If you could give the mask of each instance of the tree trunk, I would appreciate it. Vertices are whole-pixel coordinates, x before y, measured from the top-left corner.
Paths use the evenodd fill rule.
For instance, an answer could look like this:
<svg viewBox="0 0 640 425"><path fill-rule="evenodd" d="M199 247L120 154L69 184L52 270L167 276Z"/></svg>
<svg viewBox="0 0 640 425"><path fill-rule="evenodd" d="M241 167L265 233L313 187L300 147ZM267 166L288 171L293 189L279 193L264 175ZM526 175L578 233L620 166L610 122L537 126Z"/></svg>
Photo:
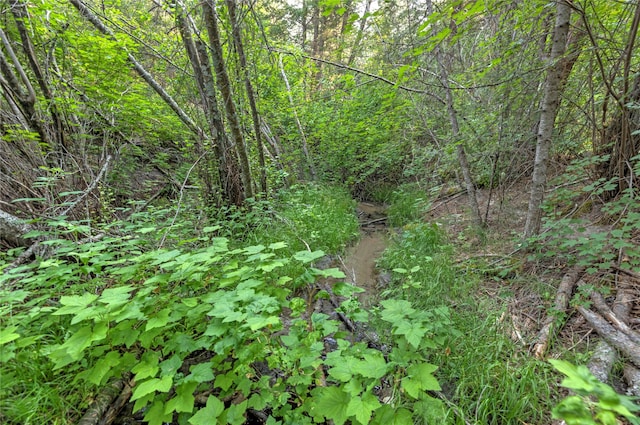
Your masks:
<svg viewBox="0 0 640 425"><path fill-rule="evenodd" d="M456 146L456 151L464 182L473 221L476 226L483 227L484 223L479 208L476 191L463 143L459 138L459 125L457 117L457 113L455 109L453 95L449 81L449 73L447 65L444 61L444 56L440 47L436 47L435 52L436 60L438 64L440 72L440 81L445 91L446 101L446 105L452 131L452 139ZM428 15L433 14L433 5L431 1L427 1Z"/></svg>
<svg viewBox="0 0 640 425"><path fill-rule="evenodd" d="M29 129L38 133L41 143L51 146L50 139L46 128L41 121L35 107L37 97L34 89L24 69L18 59L9 40L4 31L0 27L0 41L5 48L9 57L8 59L0 47L0 75L4 76L0 81L4 91L10 93L13 103L20 109L20 114L29 125ZM12 67L10 62L14 63ZM13 68L17 74L14 73Z"/></svg>
<svg viewBox="0 0 640 425"><path fill-rule="evenodd" d="M11 10L15 20L17 28L19 32L22 43L22 47L41 90L48 103L47 108L50 112L55 131L53 133L56 139L56 144L63 148L67 148L66 137L66 133L67 129L58 108L52 91L49 85L49 83L38 62L34 46L28 33L25 21L28 21L28 14L24 1L17 1L11 5Z"/></svg>
<svg viewBox="0 0 640 425"><path fill-rule="evenodd" d="M202 137L202 131L175 101L153 77L146 70L137 60L133 55L127 52L127 56L129 61L133 66L135 70L175 113L186 126L191 131L199 137ZM115 40L115 35L109 28L105 26L99 18L89 10L81 0L68 0L78 10L80 14L93 24L99 31Z"/></svg>
<svg viewBox="0 0 640 425"><path fill-rule="evenodd" d="M209 46L211 54L213 66L216 72L216 82L221 94L235 147L240 163L240 170L244 188L245 198L253 197L253 191L250 167L244 140L241 129L240 122L233 98L233 94L231 84L224 61L217 18L216 6L214 0L205 0L202 5L204 21L209 37Z"/></svg>
<svg viewBox="0 0 640 425"><path fill-rule="evenodd" d="M242 72L246 91L251 111L260 168L260 187L262 192L266 195L267 189L266 168L264 154L264 147L262 141L260 126L260 119L253 89L249 73L244 47L242 40L240 24L236 11L236 0L226 0L226 3L232 27L232 33Z"/></svg>
<svg viewBox="0 0 640 425"><path fill-rule="evenodd" d="M562 76L565 64L562 59L566 51L569 28L569 24L572 8L566 0L559 0L556 4L556 18L549 66L547 74L538 129L534 167L530 197L524 232L524 237L528 238L540 232L542 213L541 209L547 177L547 165L554 127L562 91Z"/></svg>
<svg viewBox="0 0 640 425"><path fill-rule="evenodd" d="M289 82L286 74L284 68L281 54L279 58L279 65L282 76L286 86L288 98L291 106L295 121L297 125L301 138L301 143L305 161L311 175L312 180L316 180L317 176L316 175L315 168L311 159L304 131L298 116L293 99Z"/></svg>

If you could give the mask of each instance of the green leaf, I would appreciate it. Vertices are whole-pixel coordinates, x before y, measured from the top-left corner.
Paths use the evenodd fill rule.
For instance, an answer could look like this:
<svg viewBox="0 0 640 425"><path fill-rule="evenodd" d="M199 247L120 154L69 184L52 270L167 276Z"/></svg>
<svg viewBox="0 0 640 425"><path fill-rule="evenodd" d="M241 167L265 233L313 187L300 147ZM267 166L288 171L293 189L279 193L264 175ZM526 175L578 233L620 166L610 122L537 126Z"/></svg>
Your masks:
<svg viewBox="0 0 640 425"><path fill-rule="evenodd" d="M17 330L17 326L10 326L4 329L0 329L0 345L3 345L14 340L18 339L21 335L13 331Z"/></svg>
<svg viewBox="0 0 640 425"><path fill-rule="evenodd" d="M335 425L343 425L349 417L348 411L349 405L349 396L341 389L337 387L319 387L312 390L313 399L312 414L315 417L319 415L327 419L330 419L334 421Z"/></svg>
<svg viewBox="0 0 640 425"><path fill-rule="evenodd" d="M327 361L326 363L329 365L333 364L334 366L328 370L329 375L335 379L342 382L347 382L352 379L353 375L353 370L354 364L357 360L352 357L348 356L343 358L339 357L336 357L337 361Z"/></svg>
<svg viewBox="0 0 640 425"><path fill-rule="evenodd" d="M224 403L214 396L210 395L207 400L205 407L196 412L188 421L191 425L210 425L216 423L215 419L219 417L224 410Z"/></svg>
<svg viewBox="0 0 640 425"><path fill-rule="evenodd" d="M172 376L165 376L159 379L157 378L152 378L148 380L138 384L133 391L131 401L134 401L138 399L154 392L168 392L171 388L173 381Z"/></svg>
<svg viewBox="0 0 640 425"><path fill-rule="evenodd" d="M324 256L325 254L323 251L319 250L315 251L303 251L297 252L294 256L295 259L304 263L309 263L318 259Z"/></svg>
<svg viewBox="0 0 640 425"><path fill-rule="evenodd" d="M119 352L115 351L111 351L99 359L98 360L91 370L91 372L88 376L88 381L93 384L97 386L101 385L104 378L106 376L111 372L113 368L119 365L121 360L121 356Z"/></svg>
<svg viewBox="0 0 640 425"><path fill-rule="evenodd" d="M402 381L402 386L407 392L411 396L415 398L419 398L420 393L426 391L440 391L441 389L437 380L432 374L437 370L437 366L427 363L421 363L419 364L415 364L407 368L407 376Z"/></svg>
<svg viewBox="0 0 640 425"><path fill-rule="evenodd" d="M162 425L172 420L172 413L166 414L165 412L164 403L159 400L153 403L153 404L145 414L144 419L149 425Z"/></svg>
<svg viewBox="0 0 640 425"><path fill-rule="evenodd" d="M244 401L238 404L233 404L227 409L226 414L226 423L232 425L243 425L246 421L245 413L247 409L248 400L244 400Z"/></svg>
<svg viewBox="0 0 640 425"><path fill-rule="evenodd" d="M381 313L381 318L384 320L393 324L403 319L415 311L409 301L403 300L392 299L390 300L385 300L380 303L384 309Z"/></svg>
<svg viewBox="0 0 640 425"><path fill-rule="evenodd" d="M136 381L140 381L149 377L155 377L159 369L159 354L154 351L146 351L142 356L140 362L130 370L135 374Z"/></svg>
<svg viewBox="0 0 640 425"><path fill-rule="evenodd" d="M193 381L199 383L210 381L214 380L214 376L211 363L199 363L201 364L193 365L190 369L190 374L184 379L187 381Z"/></svg>
<svg viewBox="0 0 640 425"><path fill-rule="evenodd" d="M405 319L401 321L397 322L396 326L393 332L396 335L404 335L407 341L412 345L414 349L418 349L422 340L422 339L427 331L427 329L422 326L418 323L413 323Z"/></svg>
<svg viewBox="0 0 640 425"><path fill-rule="evenodd" d="M370 393L365 393L362 398L358 397L352 397L349 401L347 409L347 414L350 416L355 416L358 422L364 425L369 424L371 419L372 413L381 406L381 405L376 396Z"/></svg>
<svg viewBox="0 0 640 425"><path fill-rule="evenodd" d="M265 316L267 317L259 316L254 316L246 319L246 323L250 328L253 331L272 325L276 325L280 324L280 320L278 316Z"/></svg>
<svg viewBox="0 0 640 425"><path fill-rule="evenodd" d="M118 287L105 289L102 293L98 301L98 302L110 305L121 305L128 302L130 297L129 293L135 289L132 285L125 285Z"/></svg>
<svg viewBox="0 0 640 425"><path fill-rule="evenodd" d="M378 379L383 377L388 372L388 366L381 352L375 351L373 353L364 355L364 359L356 361L353 367L353 371L361 375L366 378Z"/></svg>
<svg viewBox="0 0 640 425"><path fill-rule="evenodd" d="M169 316L171 312L171 308L166 308L156 313L155 317L150 318L147 322L145 329L146 332L152 329L162 327L166 325L169 321Z"/></svg>
<svg viewBox="0 0 640 425"><path fill-rule="evenodd" d="M411 412L404 408L399 408L395 409L389 405L382 405L376 412L374 419L371 423L374 425L412 425L414 424Z"/></svg>
<svg viewBox="0 0 640 425"><path fill-rule="evenodd" d="M278 250L284 248L288 246L287 243L283 242L277 242L269 245L268 248L272 250Z"/></svg>
<svg viewBox="0 0 640 425"><path fill-rule="evenodd" d="M90 293L86 293L82 295L64 296L60 297L60 302L63 306L56 311L51 314L53 315L59 315L74 314L79 312L85 309L90 304L98 298L98 296Z"/></svg>
<svg viewBox="0 0 640 425"><path fill-rule="evenodd" d="M342 279L346 278L346 276L344 272L337 268L319 269L315 269L314 267L313 272L318 276L320 276L326 278L331 278Z"/></svg>
<svg viewBox="0 0 640 425"><path fill-rule="evenodd" d="M197 382L186 382L176 387L176 396L168 401L165 405L164 412L166 415L175 411L179 413L184 412L191 413L194 407L195 399L193 394L198 384Z"/></svg>

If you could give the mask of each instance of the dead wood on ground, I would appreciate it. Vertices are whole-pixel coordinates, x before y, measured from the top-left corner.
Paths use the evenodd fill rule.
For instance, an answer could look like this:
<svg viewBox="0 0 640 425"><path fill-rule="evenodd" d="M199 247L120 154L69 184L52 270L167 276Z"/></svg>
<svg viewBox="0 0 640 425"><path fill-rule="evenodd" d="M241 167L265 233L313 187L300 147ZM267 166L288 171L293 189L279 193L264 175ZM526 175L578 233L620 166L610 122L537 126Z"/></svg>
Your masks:
<svg viewBox="0 0 640 425"><path fill-rule="evenodd" d="M553 306L548 313L543 326L539 333L532 351L535 357L540 359L544 358L551 337L557 330L555 325L559 314L563 314L566 312L574 287L580 276L583 272L584 268L576 266L567 272L564 276L558 288Z"/></svg>

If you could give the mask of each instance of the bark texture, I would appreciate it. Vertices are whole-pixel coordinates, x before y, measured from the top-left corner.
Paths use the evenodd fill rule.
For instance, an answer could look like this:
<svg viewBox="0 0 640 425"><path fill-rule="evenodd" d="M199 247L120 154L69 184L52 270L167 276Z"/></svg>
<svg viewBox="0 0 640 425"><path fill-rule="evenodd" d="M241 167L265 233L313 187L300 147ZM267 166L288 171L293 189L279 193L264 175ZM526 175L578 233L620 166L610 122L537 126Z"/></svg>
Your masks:
<svg viewBox="0 0 640 425"><path fill-rule="evenodd" d="M524 232L525 239L540 232L542 212L541 207L544 196L544 192L547 179L547 168L550 148L562 91L562 77L565 64L562 59L566 51L569 30L569 26L572 9L568 1L561 0L556 3L556 15L551 52L544 90L544 94L538 128L534 166L529 203Z"/></svg>

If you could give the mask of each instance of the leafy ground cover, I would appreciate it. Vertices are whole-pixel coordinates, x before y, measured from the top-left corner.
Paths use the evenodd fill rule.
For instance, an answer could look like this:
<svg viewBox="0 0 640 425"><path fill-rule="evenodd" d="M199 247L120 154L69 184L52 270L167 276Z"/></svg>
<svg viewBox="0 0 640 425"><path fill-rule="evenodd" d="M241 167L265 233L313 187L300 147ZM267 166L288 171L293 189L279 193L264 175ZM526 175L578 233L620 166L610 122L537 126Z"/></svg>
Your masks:
<svg viewBox="0 0 640 425"><path fill-rule="evenodd" d="M128 221L97 229L63 220L47 224L56 231L39 234L54 253L36 262L14 268L1 275L1 311L2 383L0 399L3 424L75 423L86 410L93 408L103 388L121 380L131 387L132 411L149 424L175 423L184 424L224 423L241 424L252 419L274 423L412 423L416 412L442 412L442 403L427 392L441 389L434 373L438 367L428 362L425 355L448 339L447 312L441 308L431 311L414 308L408 300L389 298L375 311L365 313L351 297L356 288L338 282L332 290L345 298L341 309L350 320L383 324L384 350L369 347L368 341L354 341L339 320L324 313L309 311L309 300L300 297L301 289L321 278L341 279L344 275L338 269L315 269L314 262L325 255L322 250L297 250L295 243L338 251L355 235L353 204L344 191L309 186L284 193L273 205L263 204L260 215L247 210L245 231L232 240L228 229L242 220L237 210L208 222L193 214L169 210L140 214ZM384 399L377 394L383 382L392 390ZM18 252L2 257L4 269ZM85 238L98 231L101 237Z"/></svg>

